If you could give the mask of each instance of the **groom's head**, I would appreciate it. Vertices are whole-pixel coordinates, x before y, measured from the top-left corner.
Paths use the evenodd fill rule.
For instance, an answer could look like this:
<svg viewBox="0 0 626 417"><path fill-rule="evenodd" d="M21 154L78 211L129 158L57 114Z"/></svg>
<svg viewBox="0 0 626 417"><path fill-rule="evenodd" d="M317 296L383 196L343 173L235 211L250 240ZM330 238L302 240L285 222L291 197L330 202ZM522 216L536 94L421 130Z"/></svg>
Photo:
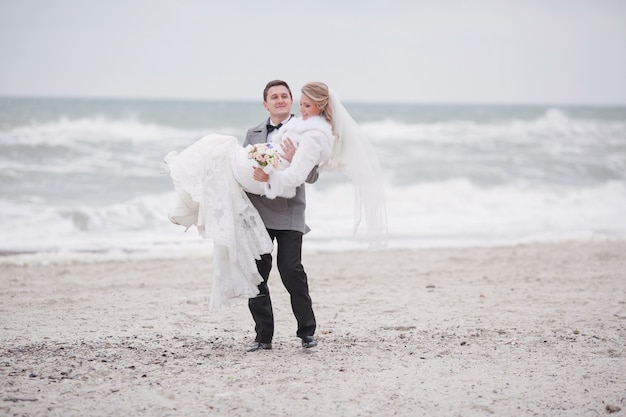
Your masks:
<svg viewBox="0 0 626 417"><path fill-rule="evenodd" d="M287 83L281 80L274 80L267 83L267 84L263 92L263 106L270 114L270 118L276 123L281 122L289 117L293 103L291 91Z"/></svg>
<svg viewBox="0 0 626 417"><path fill-rule="evenodd" d="M288 93L290 98L292 98L292 94L289 86L286 81L280 80L274 80L269 82L268 82L263 91L263 101L266 102L268 97L269 91L271 89L274 87L278 87L282 86L286 89Z"/></svg>

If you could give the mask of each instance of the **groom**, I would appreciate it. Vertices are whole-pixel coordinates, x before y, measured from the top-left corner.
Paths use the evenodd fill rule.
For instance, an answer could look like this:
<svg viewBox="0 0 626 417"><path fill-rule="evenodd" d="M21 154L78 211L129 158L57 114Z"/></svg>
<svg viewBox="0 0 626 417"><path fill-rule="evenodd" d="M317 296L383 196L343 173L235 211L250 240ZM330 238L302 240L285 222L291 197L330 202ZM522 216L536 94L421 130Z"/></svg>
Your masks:
<svg viewBox="0 0 626 417"><path fill-rule="evenodd" d="M310 230L305 223L305 192L304 184L298 188L294 197L290 199L281 198L271 199L262 196L247 194L258 211L272 240L277 242L277 266L283 283L290 295L292 310L297 321L297 336L301 338L303 348L315 347L318 343L314 337L316 322L309 293L307 276L301 262L302 236ZM263 92L263 106L269 113L269 118L259 125L248 130L244 145L271 142L273 136L282 125L288 123L293 116L291 112L293 101L291 91L287 83L280 80L275 80L268 83ZM255 323L256 338L254 344L248 348L248 352L271 349L274 330L274 320L271 299L267 283L272 266L272 256L269 252L256 261L258 270L264 281L259 286L260 293L257 297L249 299L249 308ZM291 160L296 148L290 144L282 148L287 160ZM315 168L309 175L306 181L310 183L317 181L318 174Z"/></svg>

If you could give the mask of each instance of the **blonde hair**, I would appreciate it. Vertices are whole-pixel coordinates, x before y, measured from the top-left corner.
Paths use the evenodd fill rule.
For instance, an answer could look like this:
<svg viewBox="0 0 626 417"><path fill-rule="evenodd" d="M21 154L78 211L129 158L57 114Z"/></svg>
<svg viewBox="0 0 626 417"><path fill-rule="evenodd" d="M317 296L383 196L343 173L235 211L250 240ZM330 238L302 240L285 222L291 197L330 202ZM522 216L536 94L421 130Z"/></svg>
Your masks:
<svg viewBox="0 0 626 417"><path fill-rule="evenodd" d="M329 88L325 83L319 82L310 82L301 87L301 92L311 99L314 103L321 111L320 115L326 119L331 126L333 133L335 133L335 127L333 119L332 108L330 104Z"/></svg>

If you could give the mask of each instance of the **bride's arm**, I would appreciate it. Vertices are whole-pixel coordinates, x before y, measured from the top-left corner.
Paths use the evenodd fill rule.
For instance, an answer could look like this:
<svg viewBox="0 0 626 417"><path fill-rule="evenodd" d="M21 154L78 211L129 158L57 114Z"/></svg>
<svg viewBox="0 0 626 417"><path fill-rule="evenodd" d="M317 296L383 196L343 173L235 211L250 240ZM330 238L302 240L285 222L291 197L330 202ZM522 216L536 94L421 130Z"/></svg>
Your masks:
<svg viewBox="0 0 626 417"><path fill-rule="evenodd" d="M291 139L287 137L281 142L280 146L282 150L281 158L288 162L290 164L296 152L297 148ZM305 181L307 183L314 183L319 179L318 165L315 165L308 175Z"/></svg>
<svg viewBox="0 0 626 417"><path fill-rule="evenodd" d="M269 173L269 180L263 184L266 197L271 198L282 197L289 198L295 195L296 188L304 183L310 175L312 170L321 162L322 155L327 155L327 151L329 139L327 134L318 130L309 130L301 134L303 135L296 140L299 144L298 148L289 167L283 170L274 170Z"/></svg>

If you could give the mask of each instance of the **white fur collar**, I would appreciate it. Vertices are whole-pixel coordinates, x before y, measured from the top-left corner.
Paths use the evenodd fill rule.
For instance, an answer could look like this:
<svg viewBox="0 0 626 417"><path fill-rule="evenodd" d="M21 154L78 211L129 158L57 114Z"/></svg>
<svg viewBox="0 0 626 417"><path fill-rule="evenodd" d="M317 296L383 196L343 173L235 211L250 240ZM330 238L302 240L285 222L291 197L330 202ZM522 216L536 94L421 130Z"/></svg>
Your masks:
<svg viewBox="0 0 626 417"><path fill-rule="evenodd" d="M321 116L312 116L305 120L300 117L296 117L291 120L286 126L286 130L291 130L302 131L314 129L323 130L331 130L330 124Z"/></svg>

